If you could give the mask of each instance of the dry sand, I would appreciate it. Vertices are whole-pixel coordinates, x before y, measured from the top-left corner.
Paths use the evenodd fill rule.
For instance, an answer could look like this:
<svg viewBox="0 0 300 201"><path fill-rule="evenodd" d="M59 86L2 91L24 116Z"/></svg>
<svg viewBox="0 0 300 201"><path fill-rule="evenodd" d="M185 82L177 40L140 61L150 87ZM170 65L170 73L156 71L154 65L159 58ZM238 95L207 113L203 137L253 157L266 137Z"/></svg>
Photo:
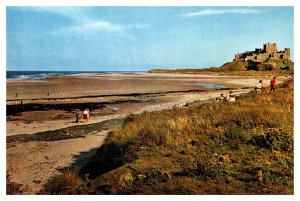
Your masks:
<svg viewBox="0 0 300 201"><path fill-rule="evenodd" d="M77 161L84 160L84 157L88 157L92 153L91 149L96 148L102 145L108 131L103 131L96 133L92 133L83 138L74 139L49 142L42 141L25 143L17 143L11 146L7 150L7 171L10 182L15 182L23 185L21 189L23 194L34 194L40 191L42 187L47 181L50 178L55 175L60 173L60 169L69 166L76 159ZM80 155L80 159L76 157Z"/></svg>
<svg viewBox="0 0 300 201"><path fill-rule="evenodd" d="M103 107L99 108L92 108L90 122L85 122L75 123L75 117L74 112L54 109L45 111L29 111L7 116L7 137L21 136L25 134L34 135L39 133L71 127L80 125L84 126L98 122L116 118L125 117L131 113L140 113L144 111L151 111L171 108L175 105L180 106L197 101L209 100L219 96L220 93L228 94L228 90L221 90L207 89L202 92L205 88L202 86L196 86L200 83L213 84L234 88L236 94L246 93L253 89L257 82L261 79L268 84L270 77L219 76L205 75L161 74L135 73L107 73L103 74L87 74L57 77L48 78L44 80L36 81L7 81L7 105L19 104L19 100L23 100L23 104L30 103L56 104L66 103L71 104L96 102L103 103ZM22 185L21 189L23 194L35 194L39 192L48 179L55 175L60 174L62 169L79 160L75 155L80 155L81 158L89 154L92 149L102 145L108 130L89 133L84 133L85 137L47 142L43 141L19 142L7 143L7 168L8 180ZM102 96L105 94L112 94L112 96ZM125 95L134 93L136 94L131 96ZM287 78L279 78L280 81ZM137 99L140 101L130 102Z"/></svg>

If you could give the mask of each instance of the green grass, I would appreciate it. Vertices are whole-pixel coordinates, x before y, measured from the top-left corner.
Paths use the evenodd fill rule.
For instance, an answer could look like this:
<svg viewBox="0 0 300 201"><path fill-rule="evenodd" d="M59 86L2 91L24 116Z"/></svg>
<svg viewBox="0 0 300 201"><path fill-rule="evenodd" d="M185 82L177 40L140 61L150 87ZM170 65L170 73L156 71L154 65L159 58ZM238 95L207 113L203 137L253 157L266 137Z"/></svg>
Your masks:
<svg viewBox="0 0 300 201"><path fill-rule="evenodd" d="M237 98L237 103L224 102L200 104L194 106L154 112L147 112L137 115L131 115L127 117L123 126L111 132L104 145L85 163L79 168L63 174L49 181L43 193L48 194L293 194L294 190L293 184L294 167L293 152L294 146L293 129L294 125L293 118L293 79L281 84L276 92L271 93L267 90L261 94L250 93Z"/></svg>
<svg viewBox="0 0 300 201"><path fill-rule="evenodd" d="M212 68L200 69L152 69L147 72L152 73L166 73L185 74L199 74L218 75L224 75L243 76L288 76L293 74L293 70L274 70L266 71L246 70L224 70L214 67L210 67Z"/></svg>
<svg viewBox="0 0 300 201"><path fill-rule="evenodd" d="M235 60L237 61L228 62L219 67L202 68L202 69L197 68L193 69L152 69L147 72L151 73L169 73L192 74L215 74L222 75L255 76L285 76L292 75L294 70L294 64L290 60L284 59L272 59L270 58L265 61L261 62L251 61ZM261 67L269 65L269 63L275 64L275 69L271 70L267 70Z"/></svg>

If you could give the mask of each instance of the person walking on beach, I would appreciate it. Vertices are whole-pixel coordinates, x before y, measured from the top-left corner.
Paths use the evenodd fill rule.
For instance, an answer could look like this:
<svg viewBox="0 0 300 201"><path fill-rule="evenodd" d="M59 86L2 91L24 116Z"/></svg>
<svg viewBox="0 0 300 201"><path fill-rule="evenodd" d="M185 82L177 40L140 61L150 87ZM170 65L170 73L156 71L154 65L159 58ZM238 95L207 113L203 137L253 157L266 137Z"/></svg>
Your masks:
<svg viewBox="0 0 300 201"><path fill-rule="evenodd" d="M236 95L232 92L234 91L229 91L228 100L230 102L235 102L236 98Z"/></svg>
<svg viewBox="0 0 300 201"><path fill-rule="evenodd" d="M273 77L273 78L270 82L271 85L269 86L271 87L270 90L271 91L275 91L275 86L277 82L276 79L276 77Z"/></svg>
<svg viewBox="0 0 300 201"><path fill-rule="evenodd" d="M263 82L261 79L255 88L255 92L260 94L261 92L262 86L263 88L262 83Z"/></svg>
<svg viewBox="0 0 300 201"><path fill-rule="evenodd" d="M80 112L78 108L76 111L76 123L80 122L79 121L79 116Z"/></svg>
<svg viewBox="0 0 300 201"><path fill-rule="evenodd" d="M89 120L89 109L85 109L83 113L83 118L87 123Z"/></svg>

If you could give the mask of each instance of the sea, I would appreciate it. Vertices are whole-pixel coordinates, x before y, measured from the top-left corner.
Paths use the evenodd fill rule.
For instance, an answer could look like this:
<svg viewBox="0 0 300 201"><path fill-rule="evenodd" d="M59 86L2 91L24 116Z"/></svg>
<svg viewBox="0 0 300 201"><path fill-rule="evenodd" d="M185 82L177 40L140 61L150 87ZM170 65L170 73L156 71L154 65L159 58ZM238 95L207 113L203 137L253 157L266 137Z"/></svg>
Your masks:
<svg viewBox="0 0 300 201"><path fill-rule="evenodd" d="M73 71L6 71L6 76L7 80L38 80L43 79L48 77L59 76L76 74L80 74L99 73L113 73L117 72L122 73L130 73L139 72L137 71L130 71L126 72L114 71Z"/></svg>

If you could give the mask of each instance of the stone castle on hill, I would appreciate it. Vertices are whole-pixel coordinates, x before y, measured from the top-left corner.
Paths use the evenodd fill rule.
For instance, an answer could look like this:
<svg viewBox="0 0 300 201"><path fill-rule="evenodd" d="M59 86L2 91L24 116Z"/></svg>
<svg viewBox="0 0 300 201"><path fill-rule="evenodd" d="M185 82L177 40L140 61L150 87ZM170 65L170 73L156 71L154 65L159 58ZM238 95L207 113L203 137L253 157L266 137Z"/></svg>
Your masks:
<svg viewBox="0 0 300 201"><path fill-rule="evenodd" d="M260 61L264 61L270 58L279 59L286 59L290 60L290 48L285 48L285 49L281 51L277 51L277 47L276 43L270 44L272 43L265 43L263 46L263 48L256 48L255 51L245 51L244 53L240 53L236 54L235 55L234 61L239 60L240 60L249 61L247 60L262 62Z"/></svg>

